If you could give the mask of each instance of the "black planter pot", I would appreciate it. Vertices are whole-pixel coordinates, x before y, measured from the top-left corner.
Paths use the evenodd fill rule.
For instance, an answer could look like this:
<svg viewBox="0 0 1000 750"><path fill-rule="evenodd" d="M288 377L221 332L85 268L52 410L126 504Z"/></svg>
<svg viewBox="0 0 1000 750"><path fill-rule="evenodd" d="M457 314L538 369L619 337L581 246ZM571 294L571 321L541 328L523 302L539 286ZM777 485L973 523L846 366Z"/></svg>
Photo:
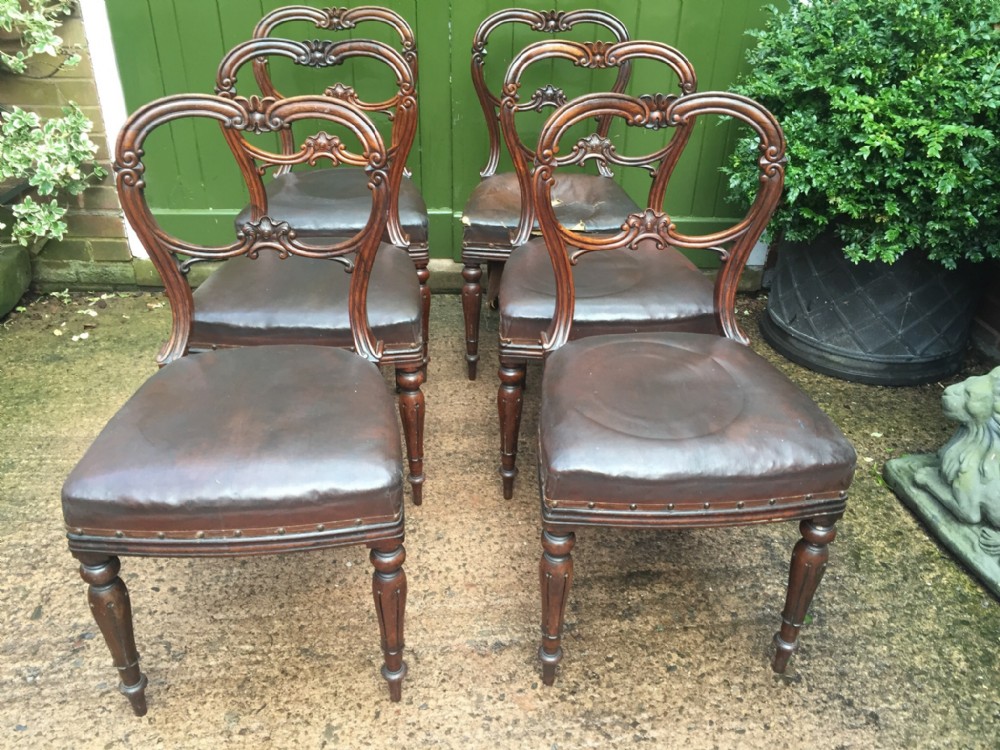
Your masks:
<svg viewBox="0 0 1000 750"><path fill-rule="evenodd" d="M981 287L974 267L952 272L916 253L908 253L892 264L869 262L855 264L844 257L838 239L827 234L808 246L789 245L781 248L761 328L765 339L784 356L811 369L851 381L882 385L912 385L935 381L955 373L960 368Z"/></svg>

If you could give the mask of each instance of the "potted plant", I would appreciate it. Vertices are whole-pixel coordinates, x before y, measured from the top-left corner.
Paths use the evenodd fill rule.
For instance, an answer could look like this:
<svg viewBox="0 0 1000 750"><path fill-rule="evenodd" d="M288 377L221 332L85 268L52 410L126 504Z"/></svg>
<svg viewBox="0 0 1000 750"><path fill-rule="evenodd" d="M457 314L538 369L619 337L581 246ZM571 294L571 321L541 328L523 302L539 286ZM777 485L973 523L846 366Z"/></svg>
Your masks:
<svg viewBox="0 0 1000 750"><path fill-rule="evenodd" d="M787 138L789 158L784 199L771 223L771 236L780 250L762 331L782 354L818 370L864 382L906 384L939 379L959 367L975 305L973 263L1000 256L1000 2L989 0L816 0L793 3L787 10L774 9L766 28L751 33L758 41L748 54L750 69L737 90L765 104L781 122ZM732 188L747 196L756 189L752 153L740 147L728 171Z"/></svg>
<svg viewBox="0 0 1000 750"><path fill-rule="evenodd" d="M24 247L32 245L37 249L49 239L63 237L67 227L63 218L67 209L56 198L61 193L80 194L93 178L102 178L106 171L93 162L97 148L89 136L92 124L79 108L72 103L62 108L62 116L46 119L17 107L0 107L0 233L0 315L5 314L18 300L30 281L30 265ZM0 0L0 76L31 74L27 64L33 55L51 55L59 60L57 68L78 63L79 56L64 48L61 40L55 33L64 16L72 11L73 3L69 0Z"/></svg>

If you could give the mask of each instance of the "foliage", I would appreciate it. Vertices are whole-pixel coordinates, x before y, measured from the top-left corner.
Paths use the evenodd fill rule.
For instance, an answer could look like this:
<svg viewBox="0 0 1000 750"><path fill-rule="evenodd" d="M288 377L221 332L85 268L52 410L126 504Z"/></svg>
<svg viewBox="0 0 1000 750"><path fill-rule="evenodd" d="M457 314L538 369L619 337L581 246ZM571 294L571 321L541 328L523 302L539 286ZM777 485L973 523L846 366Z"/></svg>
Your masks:
<svg viewBox="0 0 1000 750"><path fill-rule="evenodd" d="M14 241L26 245L38 238L62 238L67 228L63 218L66 212L54 196L60 192L80 194L92 178L102 178L107 172L93 161L97 148L89 136L93 124L74 103L62 108L62 117L45 119L16 107L0 116L0 178L27 182L38 196L53 196L48 200L38 200L29 193L11 208L14 218L11 236ZM24 71L29 55L43 53L53 55L60 52L62 41L55 33L61 17L72 10L73 0L0 0L0 28L21 33L21 50L14 55L0 52L0 65L15 73ZM76 64L71 56L64 64Z"/></svg>
<svg viewBox="0 0 1000 750"><path fill-rule="evenodd" d="M771 233L792 241L810 241L829 228L837 230L849 259L892 261L909 250L921 251L950 269L963 259L974 261L1000 256L1000 0L813 0L782 11L775 8L765 29L751 32L758 44L748 54L750 72L736 90L768 106L782 124L789 146L785 196L771 224ZM749 141L743 141L728 170L731 188L745 197L756 191L756 170Z"/></svg>
<svg viewBox="0 0 1000 750"><path fill-rule="evenodd" d="M67 15L72 11L73 0L29 0L23 3L19 0L0 0L0 28L7 32L15 32L20 35L22 49L12 54L0 49L0 65L15 73L24 73L27 58L37 54L58 55L62 46L62 39L55 33L61 22L60 16ZM66 64L73 65L78 59L71 59Z"/></svg>

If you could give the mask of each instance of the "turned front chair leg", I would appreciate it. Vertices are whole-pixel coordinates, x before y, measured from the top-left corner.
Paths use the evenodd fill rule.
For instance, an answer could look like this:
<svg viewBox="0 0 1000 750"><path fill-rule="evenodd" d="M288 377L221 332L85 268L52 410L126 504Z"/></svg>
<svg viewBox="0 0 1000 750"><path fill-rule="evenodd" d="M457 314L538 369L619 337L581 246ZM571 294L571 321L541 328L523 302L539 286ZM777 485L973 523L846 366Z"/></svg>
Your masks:
<svg viewBox="0 0 1000 750"><path fill-rule="evenodd" d="M401 700L402 682L408 670L402 657L404 646L403 629L407 588L406 577L402 567L405 557L405 551L400 541L373 543L370 556L374 569L372 584L372 589L380 632L381 646L384 657L384 665L381 670L382 675L388 683L391 701L396 702Z"/></svg>
<svg viewBox="0 0 1000 750"><path fill-rule="evenodd" d="M573 562L570 554L575 542L575 533L560 534L549 530L543 530L542 539L543 553L540 563L540 583L542 606L542 621L541 625L542 639L539 653L543 671L543 683L550 686L554 683L556 668L563 656L561 646L566 604L573 576Z"/></svg>
<svg viewBox="0 0 1000 750"><path fill-rule="evenodd" d="M108 646L120 678L119 689L128 699L136 716L144 716L147 711L145 693L147 678L139 669L139 657L135 643L129 594L126 585L119 577L120 561L118 557L95 555L76 555L81 562L80 573L84 581L89 584L88 593L89 604L95 620Z"/></svg>
<svg viewBox="0 0 1000 750"><path fill-rule="evenodd" d="M482 274L482 269L478 263L466 262L462 272L464 283L462 289L462 301L465 329L467 367L469 380L475 380L477 376L477 367L479 358L478 347L482 294L480 281Z"/></svg>
<svg viewBox="0 0 1000 750"><path fill-rule="evenodd" d="M396 368L396 382L398 389L398 406L404 432L409 470L408 480L411 485L414 505L422 504L422 486L424 481L423 464L423 449L425 398L421 388L425 375L422 368L406 369Z"/></svg>
<svg viewBox="0 0 1000 750"><path fill-rule="evenodd" d="M810 604L825 571L829 555L828 545L836 536L835 524L841 515L834 515L802 520L800 524L801 539L797 542L792 553L786 602L783 610L781 627L774 637L775 652L772 663L773 671L783 673L797 646L798 636Z"/></svg>
<svg viewBox="0 0 1000 750"><path fill-rule="evenodd" d="M526 374L526 362L512 364L502 362L499 371L500 385L497 398L501 443L501 462L500 473L503 484L503 497L508 500L513 497L514 480L517 474L516 460L523 401L523 396Z"/></svg>

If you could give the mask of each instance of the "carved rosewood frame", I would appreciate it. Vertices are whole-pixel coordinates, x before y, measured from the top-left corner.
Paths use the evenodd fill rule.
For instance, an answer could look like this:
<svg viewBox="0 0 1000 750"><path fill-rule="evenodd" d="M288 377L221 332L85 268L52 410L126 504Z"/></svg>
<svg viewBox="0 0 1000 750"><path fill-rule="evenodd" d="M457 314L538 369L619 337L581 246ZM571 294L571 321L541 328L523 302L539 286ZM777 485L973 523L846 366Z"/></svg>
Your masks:
<svg viewBox="0 0 1000 750"><path fill-rule="evenodd" d="M530 169L536 150L522 142L516 126L516 114L527 111L540 111L546 106L556 107L567 103L561 90L544 87L535 92L527 102L518 101L522 75L528 67L543 60L566 59L583 68L600 69L615 67L626 69L635 59L646 59L664 63L676 74L681 95L691 93L697 89L697 78L693 67L687 58L674 48L656 42L640 41L627 41L609 45L603 42L579 42L555 40L530 44L515 56L506 72L500 106L500 128L514 163L522 198L519 225L511 240L512 245L520 245L528 240L534 224L534 213ZM678 126L662 159L666 163L661 168L662 173L654 182L654 189L659 188L660 206L666 183L690 133L690 125L685 123ZM593 158L602 176L611 177L608 155L581 142L578 147L586 150L587 158L575 161L580 165ZM611 148L607 135L612 118L602 113L598 118L599 127L592 137L592 144L607 144L606 148ZM651 103L659 107L675 97L656 93L651 98ZM632 159L620 163L633 166L642 162Z"/></svg>
<svg viewBox="0 0 1000 750"><path fill-rule="evenodd" d="M125 216L140 238L162 278L171 303L172 331L156 359L161 366L187 353L193 320L194 300L185 276L189 264L203 260L221 260L243 255L253 258L264 250L277 252L283 258L291 254L340 262L352 275L349 294L349 315L356 353L377 364L422 363L422 345L391 349L374 337L367 318L366 305L369 277L385 228L389 205L391 158L376 127L365 114L342 102L319 96L294 97L282 100L189 94L165 97L139 108L127 121L118 138L114 166L116 185ZM235 243L211 248L183 241L165 232L155 220L145 196L146 181L143 146L148 136L158 127L188 117L217 120L236 159L251 197L251 220L238 229ZM351 164L366 169L372 194L372 209L366 226L352 237L335 243L311 244L300 239L294 227L276 217L268 217L265 191L261 176L270 165L312 163L324 158L336 164ZM275 154L258 149L245 138L244 133L280 132L290 128L295 121L324 120L345 127L358 141L359 151L353 151L338 137L321 132L307 138L296 154Z"/></svg>
<svg viewBox="0 0 1000 750"><path fill-rule="evenodd" d="M338 66L348 59L359 57L377 60L389 66L395 75L398 91L392 98L379 102L369 102L361 99L352 87L339 83L327 87L323 96L344 102L365 112L386 114L393 122L390 151L392 164L389 174L391 196L388 235L393 245L409 248L410 242L401 225L398 206L399 185L405 174L405 163L415 138L417 123L417 107L414 75L408 62L398 52L387 45L373 40L315 41L298 42L282 39L260 38L241 43L228 52L219 65L216 81L216 93L220 96L230 98L237 96L237 74L244 64L252 61L256 76L261 62L272 56L286 57L299 65L316 68ZM296 153L296 144L291 130L279 130L282 151L287 155ZM267 85L260 86L266 97L277 99L282 98L267 78ZM291 163L272 162L278 165L276 175L290 171Z"/></svg>
<svg viewBox="0 0 1000 750"><path fill-rule="evenodd" d="M501 99L490 91L485 80L484 67L489 36L500 26L510 23L523 24L540 33L557 33L569 31L577 25L589 23L609 30L618 42L629 40L629 33L623 24L614 16L598 10L556 11L537 11L519 8L500 10L486 18L476 30L472 47L471 70L472 80L485 117L489 138L489 153L486 165L480 173L481 177L489 177L495 173L499 163L501 134L499 124ZM618 92L625 90L631 73L631 66L627 64L620 68L612 90ZM611 120L605 120L600 123L599 132L606 136ZM558 89L552 84L553 91Z"/></svg>
<svg viewBox="0 0 1000 750"><path fill-rule="evenodd" d="M749 343L737 324L734 307L738 281L752 249L765 228L779 200L783 184L786 146L784 136L776 120L764 107L746 97L723 92L703 92L674 97L635 97L612 93L586 95L569 102L552 115L541 131L532 179L533 194L542 233L552 263L556 284L556 300L553 320L539 340L501 340L503 356L536 359L563 345L570 338L575 300L572 267L585 253L635 247L644 240L652 240L658 248L671 247L708 249L718 254L721 264L714 286L714 304L717 323L724 335L739 342ZM560 140L573 125L596 116L621 117L628 126L650 128L690 128L698 117L708 115L730 117L749 125L759 137L759 188L755 200L741 221L722 231L701 235L690 235L679 232L671 217L662 210L662 203L650 203L643 212L629 215L616 235L590 235L574 231L560 224L551 205L551 193L558 168L590 158L595 151L613 164L636 166L642 159L619 156L606 139L576 141L567 154L560 156ZM645 158L657 164L649 199L661 201L678 155L672 143Z"/></svg>

